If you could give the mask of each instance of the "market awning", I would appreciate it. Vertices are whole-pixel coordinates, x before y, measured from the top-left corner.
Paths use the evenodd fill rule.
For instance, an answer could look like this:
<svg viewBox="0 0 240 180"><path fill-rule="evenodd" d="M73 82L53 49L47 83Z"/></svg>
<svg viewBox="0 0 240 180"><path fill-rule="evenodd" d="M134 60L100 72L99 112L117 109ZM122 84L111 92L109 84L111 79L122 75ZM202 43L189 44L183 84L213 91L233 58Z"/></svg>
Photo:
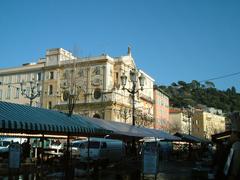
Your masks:
<svg viewBox="0 0 240 180"><path fill-rule="evenodd" d="M181 138L170 134L161 130L156 129L152 129L141 127L139 127L145 131L147 131L153 135L151 136L147 136L149 137L153 137L168 141L180 141L181 139Z"/></svg>
<svg viewBox="0 0 240 180"><path fill-rule="evenodd" d="M210 141L206 139L197 137L195 136L182 133L178 133L178 132L173 135L180 137L183 141L194 143L210 143Z"/></svg>
<svg viewBox="0 0 240 180"><path fill-rule="evenodd" d="M4 132L35 133L44 133L72 135L90 135L111 134L112 131L104 129L94 124L88 122L82 117L75 115L69 117L67 114L51 110L40 108L32 107L25 105L16 104L5 102L0 102L0 132Z"/></svg>
<svg viewBox="0 0 240 180"><path fill-rule="evenodd" d="M230 138L231 133L230 129L229 131L227 131L215 134L212 135L212 141L214 142L218 142L225 141Z"/></svg>
<svg viewBox="0 0 240 180"><path fill-rule="evenodd" d="M165 140L172 141L178 141L182 139L165 132L160 130L152 129L136 126L131 125L124 123L112 121L110 121L99 119L93 118L95 119L89 118L87 118L83 117L92 123L97 125L105 129L113 131L112 137L113 136L123 136L143 138L146 137L153 137Z"/></svg>

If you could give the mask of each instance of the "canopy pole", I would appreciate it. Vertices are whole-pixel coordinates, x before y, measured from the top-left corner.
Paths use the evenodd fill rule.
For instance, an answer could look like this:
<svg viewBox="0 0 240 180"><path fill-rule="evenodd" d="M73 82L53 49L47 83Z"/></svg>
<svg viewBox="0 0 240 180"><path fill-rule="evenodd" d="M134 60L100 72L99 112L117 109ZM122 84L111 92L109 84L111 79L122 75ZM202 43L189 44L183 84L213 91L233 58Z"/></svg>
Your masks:
<svg viewBox="0 0 240 180"><path fill-rule="evenodd" d="M66 163L65 161L65 178L68 179L69 179L70 175L69 177L69 168L70 170L69 164L70 166L69 162L69 158L70 152L69 154L70 141L69 134L68 132L67 139L67 148L65 156L66 156L65 159Z"/></svg>
<svg viewBox="0 0 240 180"><path fill-rule="evenodd" d="M157 142L157 140L156 136L154 137L155 139L156 146L157 150L156 148L157 154L157 159L156 157L157 165L157 172L155 174L155 180L157 180L157 177L159 168L158 163L159 165L159 155L158 157L159 153L159 150Z"/></svg>
<svg viewBox="0 0 240 180"><path fill-rule="evenodd" d="M89 178L90 174L90 138L88 135L88 144L87 149L88 147L87 155L88 153L87 160L87 174Z"/></svg>
<svg viewBox="0 0 240 180"><path fill-rule="evenodd" d="M41 141L41 176L43 176L43 162L44 148L44 134L42 134Z"/></svg>

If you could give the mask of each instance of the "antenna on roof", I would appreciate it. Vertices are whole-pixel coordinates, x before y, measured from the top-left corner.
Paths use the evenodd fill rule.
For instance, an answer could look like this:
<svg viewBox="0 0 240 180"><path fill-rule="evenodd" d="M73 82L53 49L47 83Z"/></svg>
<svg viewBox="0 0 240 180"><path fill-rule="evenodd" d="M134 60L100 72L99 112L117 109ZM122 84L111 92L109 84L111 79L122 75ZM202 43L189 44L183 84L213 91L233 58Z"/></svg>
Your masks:
<svg viewBox="0 0 240 180"><path fill-rule="evenodd" d="M128 45L128 56L132 57L131 56L131 47L132 46Z"/></svg>

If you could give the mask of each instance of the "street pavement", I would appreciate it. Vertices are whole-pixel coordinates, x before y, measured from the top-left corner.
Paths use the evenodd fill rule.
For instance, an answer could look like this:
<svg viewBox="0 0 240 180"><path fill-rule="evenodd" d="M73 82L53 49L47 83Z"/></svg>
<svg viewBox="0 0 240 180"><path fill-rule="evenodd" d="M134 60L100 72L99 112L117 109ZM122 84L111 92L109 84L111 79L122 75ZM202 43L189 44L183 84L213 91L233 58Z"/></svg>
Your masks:
<svg viewBox="0 0 240 180"><path fill-rule="evenodd" d="M192 175L192 169L195 165L195 163L191 161L160 161L159 168L159 172L157 178L157 179L162 180L188 180L192 179L191 173Z"/></svg>
<svg viewBox="0 0 240 180"><path fill-rule="evenodd" d="M142 167L142 163L140 159L127 159L124 161L122 161L116 164L113 164L103 169L99 168L98 173L92 173L92 175L91 176L87 176L85 171L85 175L76 176L76 173L74 180L130 180L150 180L155 179L154 176L147 175L143 176L141 173ZM195 166L196 168L196 163L192 161L176 160L163 160L165 161L160 161L159 166L159 172L156 179L159 180L182 180L199 179L203 179L201 178L192 176L192 171ZM46 179L53 180L58 180L63 179L63 174L64 173L61 172L57 173L53 173L52 176L47 176ZM38 177L34 178L36 176L32 174L27 174L25 175L29 178L24 178L21 176L19 176L19 179L43 179ZM5 176L1 177L0 175L0 179L8 180L9 179ZM75 171L83 171L80 169L75 169ZM93 172L93 170L89 171Z"/></svg>
<svg viewBox="0 0 240 180"><path fill-rule="evenodd" d="M141 162L134 161L130 161L123 165L123 164L118 165L110 167L106 169L100 170L99 171L98 175L82 178L84 177L76 177L75 180L81 179L85 179L85 180L89 179L108 180L144 180L151 180L155 178L153 175L146 175L143 177L141 173ZM159 172L156 179L159 180L188 180L192 179L192 169L195 165L195 163L190 161L160 161L159 168Z"/></svg>

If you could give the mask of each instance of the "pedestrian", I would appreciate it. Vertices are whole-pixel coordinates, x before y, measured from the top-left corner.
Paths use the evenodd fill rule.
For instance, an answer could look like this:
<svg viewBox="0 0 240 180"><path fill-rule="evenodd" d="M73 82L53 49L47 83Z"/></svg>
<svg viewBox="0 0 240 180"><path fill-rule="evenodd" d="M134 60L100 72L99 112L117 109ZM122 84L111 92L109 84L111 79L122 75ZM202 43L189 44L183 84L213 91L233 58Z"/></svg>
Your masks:
<svg viewBox="0 0 240 180"><path fill-rule="evenodd" d="M230 151L228 155L228 158L225 164L224 171L225 176L226 174L227 180L235 180L240 179L240 113L238 112L234 112L231 118L232 124L232 130L230 138L230 141L232 145Z"/></svg>
<svg viewBox="0 0 240 180"><path fill-rule="evenodd" d="M230 151L231 145L230 146L229 142L225 141L221 141L217 143L217 146L216 151L214 155L213 162L213 166L215 170L215 179L218 180L225 179L224 170L225 163L227 159L229 151Z"/></svg>
<svg viewBox="0 0 240 180"><path fill-rule="evenodd" d="M23 144L22 143L22 147L23 159L25 160L30 157L30 152L31 148L30 141L28 138L26 142L25 140Z"/></svg>

